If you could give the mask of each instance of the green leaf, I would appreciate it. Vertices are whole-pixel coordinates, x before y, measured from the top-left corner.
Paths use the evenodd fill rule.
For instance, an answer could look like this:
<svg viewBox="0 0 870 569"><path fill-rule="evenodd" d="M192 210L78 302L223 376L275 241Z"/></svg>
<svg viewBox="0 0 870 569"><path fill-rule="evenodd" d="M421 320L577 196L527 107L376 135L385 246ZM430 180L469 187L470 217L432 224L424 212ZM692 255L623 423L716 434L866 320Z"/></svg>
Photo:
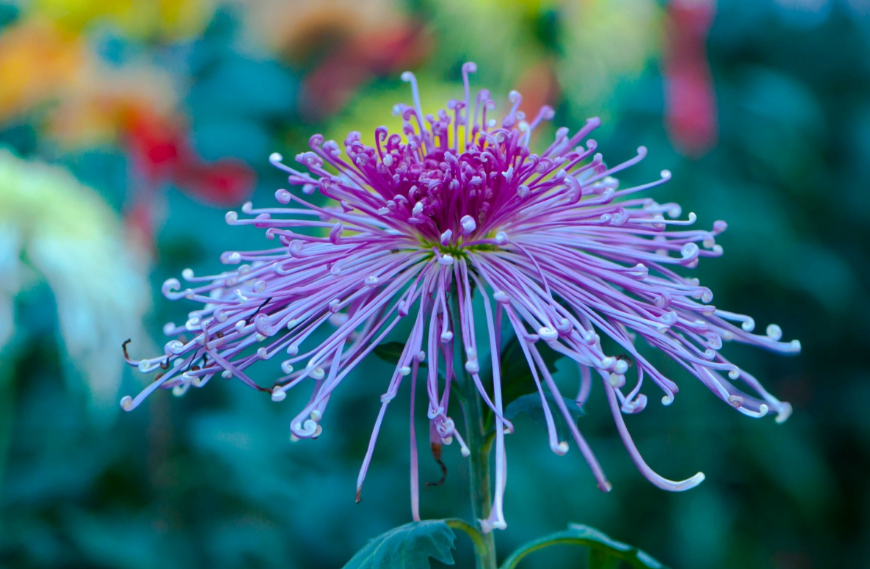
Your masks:
<svg viewBox="0 0 870 569"><path fill-rule="evenodd" d="M519 340L514 335L503 347L500 360L501 366L503 403L508 404L523 395L529 392L530 388L535 384L529 364L524 354ZM561 353L554 351L544 342L537 342L536 347L551 374L556 372L556 362L563 357Z"/></svg>
<svg viewBox="0 0 870 569"><path fill-rule="evenodd" d="M535 385L531 370L516 336L511 334L509 340L503 344L500 356L500 363L503 405L508 405L528 392ZM548 369L553 374L556 370L556 362L564 355L553 350L543 342L537 342L537 347ZM486 365L481 367L481 379L487 387L492 383L492 371L487 357ZM484 410L485 425L489 428L493 418L492 410L487 407Z"/></svg>
<svg viewBox="0 0 870 569"><path fill-rule="evenodd" d="M386 362L397 365L401 357L405 347L404 343L398 342L388 342L377 345L372 352L378 357ZM419 364L419 368L426 368L427 366L425 361Z"/></svg>
<svg viewBox="0 0 870 569"><path fill-rule="evenodd" d="M620 563L620 559L601 549L591 549L589 553L589 557L587 565L587 569L618 569Z"/></svg>
<svg viewBox="0 0 870 569"><path fill-rule="evenodd" d="M364 547L345 565L343 569L428 569L430 565L429 558L433 558L442 563L450 565L454 563L452 552L455 534L444 520L429 520L420 522L413 522L393 529L373 539Z"/></svg>
<svg viewBox="0 0 870 569"><path fill-rule="evenodd" d="M537 550L556 545L578 545L590 548L589 567L593 569L612 569L618 566L620 561L625 562L637 569L666 569L663 565L641 550L621 542L612 539L604 533L584 525L576 524L570 524L568 529L530 542L514 552L502 565L500 569L513 569L523 558Z"/></svg>
<svg viewBox="0 0 870 569"><path fill-rule="evenodd" d="M521 413L525 413L537 422L546 424L542 402L539 394L535 392L517 398L506 407L504 415L508 420L512 420ZM552 393L546 392L545 396L552 412L558 435L561 441L567 441L571 436L569 427L563 415L559 409L555 398ZM575 400L563 396L562 398L575 422L586 414Z"/></svg>

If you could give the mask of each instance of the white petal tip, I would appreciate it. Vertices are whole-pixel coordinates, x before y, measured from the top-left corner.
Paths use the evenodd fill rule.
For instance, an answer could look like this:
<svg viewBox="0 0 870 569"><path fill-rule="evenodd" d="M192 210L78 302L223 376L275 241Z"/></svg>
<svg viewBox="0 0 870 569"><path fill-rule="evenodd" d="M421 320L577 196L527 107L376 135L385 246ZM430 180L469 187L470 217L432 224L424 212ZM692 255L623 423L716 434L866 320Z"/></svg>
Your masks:
<svg viewBox="0 0 870 569"><path fill-rule="evenodd" d="M776 423L781 424L788 420L791 415L793 411L792 406L788 403L783 403L775 419Z"/></svg>
<svg viewBox="0 0 870 569"><path fill-rule="evenodd" d="M271 398L273 402L280 402L286 399L286 392L280 389L281 388L277 388L272 391Z"/></svg>

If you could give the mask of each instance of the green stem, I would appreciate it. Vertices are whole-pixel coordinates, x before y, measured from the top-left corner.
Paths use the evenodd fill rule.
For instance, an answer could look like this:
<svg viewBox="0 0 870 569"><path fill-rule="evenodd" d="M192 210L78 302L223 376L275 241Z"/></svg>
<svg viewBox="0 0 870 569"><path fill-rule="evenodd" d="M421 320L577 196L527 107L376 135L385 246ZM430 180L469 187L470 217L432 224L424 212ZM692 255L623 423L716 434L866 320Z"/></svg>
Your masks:
<svg viewBox="0 0 870 569"><path fill-rule="evenodd" d="M459 306L455 288L451 300L451 309L454 333L454 365L459 383L461 404L466 425L466 443L471 453L469 463L469 477L472 509L475 520L483 520L489 517L492 506L490 483L489 455L491 446L491 439L487 437L483 419L481 399L473 380L465 369L464 352L460 330ZM474 543L478 569L496 569L495 545L492 532L478 532L481 537L481 544Z"/></svg>

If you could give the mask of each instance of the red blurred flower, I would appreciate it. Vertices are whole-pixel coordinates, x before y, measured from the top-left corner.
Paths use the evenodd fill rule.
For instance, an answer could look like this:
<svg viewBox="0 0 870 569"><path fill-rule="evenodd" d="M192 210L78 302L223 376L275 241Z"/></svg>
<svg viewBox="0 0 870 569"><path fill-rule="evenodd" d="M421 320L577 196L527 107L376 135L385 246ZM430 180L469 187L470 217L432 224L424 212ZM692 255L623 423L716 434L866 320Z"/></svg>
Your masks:
<svg viewBox="0 0 870 569"><path fill-rule="evenodd" d="M711 149L717 141L718 127L716 104L712 76L706 54L706 42L715 12L715 0L672 0L667 7L666 27L667 33L664 60L666 111L666 127L676 149L687 156L699 157Z"/></svg>
<svg viewBox="0 0 870 569"><path fill-rule="evenodd" d="M255 176L252 170L238 160L224 159L213 163L201 163L193 162L184 164L176 172L174 182L189 194L207 203L217 206L230 206L239 204L249 196L255 183Z"/></svg>
<svg viewBox="0 0 870 569"><path fill-rule="evenodd" d="M554 106L560 97L560 90L553 62L548 59L544 59L535 63L523 73L517 85L517 90L524 95L520 109L529 117L534 117L537 110L546 105Z"/></svg>
<svg viewBox="0 0 870 569"><path fill-rule="evenodd" d="M152 188L167 183L173 183L187 193L208 204L223 207L236 205L244 200L252 191L255 181L255 176L252 170L239 161L226 159L206 164L191 147L187 130L177 118L157 115L146 110L140 110L131 113L126 123L125 141L137 174Z"/></svg>

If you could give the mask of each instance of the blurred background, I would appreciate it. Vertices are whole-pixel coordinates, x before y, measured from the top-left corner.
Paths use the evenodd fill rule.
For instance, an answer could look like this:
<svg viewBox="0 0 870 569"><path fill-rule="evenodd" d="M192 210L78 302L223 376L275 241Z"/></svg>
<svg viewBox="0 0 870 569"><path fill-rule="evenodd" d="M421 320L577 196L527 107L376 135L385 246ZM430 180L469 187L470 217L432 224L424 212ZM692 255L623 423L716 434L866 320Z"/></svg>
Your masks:
<svg viewBox="0 0 870 569"><path fill-rule="evenodd" d="M725 218L724 259L704 261L694 275L716 292L715 305L754 316L761 329L773 321L804 345L800 358L786 358L729 345L729 354L796 410L784 425L741 417L664 359L657 364L682 386L674 406L653 405L627 422L649 464L671 479L705 471L707 482L685 494L670 494L654 488L635 469L619 440L601 391L594 391L580 424L615 487L607 496L598 491L580 454L552 455L542 426L522 417L508 443L507 530L496 535L502 557L522 542L577 522L590 524L681 569L866 567L870 549L870 194L870 1L856 0L37 0L0 3L0 567L338 568L371 537L409 520L406 392L388 416L360 504L354 504L356 478L390 368L373 358L337 392L322 438L293 445L287 436L291 410L239 385L220 381L178 400L162 390L131 415L120 413L119 396L139 391L148 379L122 368L121 343L131 337L135 355L157 353L164 322L181 319L191 307L159 297L160 283L186 268L213 273L226 249L261 248L261 231L225 227L224 211L248 200L267 205L285 178L267 164L273 150L293 157L316 131L342 141L347 132L394 124L390 108L411 98L398 76L406 68L417 72L428 108L461 94L460 66L471 59L480 67L472 82L504 99L511 87L523 92L527 114L546 102L557 108L556 124L575 128L591 115L605 122L595 137L609 162L622 161L645 144L650 156L624 176L630 184L650 180L667 167L675 177L652 196L697 213L701 227ZM447 482L422 495L423 517L468 516L467 476L450 446ZM583 566L581 552L556 548L527 558L524 568ZM458 536L458 567L471 567L467 539ZM422 453L423 480L439 478L438 467Z"/></svg>

